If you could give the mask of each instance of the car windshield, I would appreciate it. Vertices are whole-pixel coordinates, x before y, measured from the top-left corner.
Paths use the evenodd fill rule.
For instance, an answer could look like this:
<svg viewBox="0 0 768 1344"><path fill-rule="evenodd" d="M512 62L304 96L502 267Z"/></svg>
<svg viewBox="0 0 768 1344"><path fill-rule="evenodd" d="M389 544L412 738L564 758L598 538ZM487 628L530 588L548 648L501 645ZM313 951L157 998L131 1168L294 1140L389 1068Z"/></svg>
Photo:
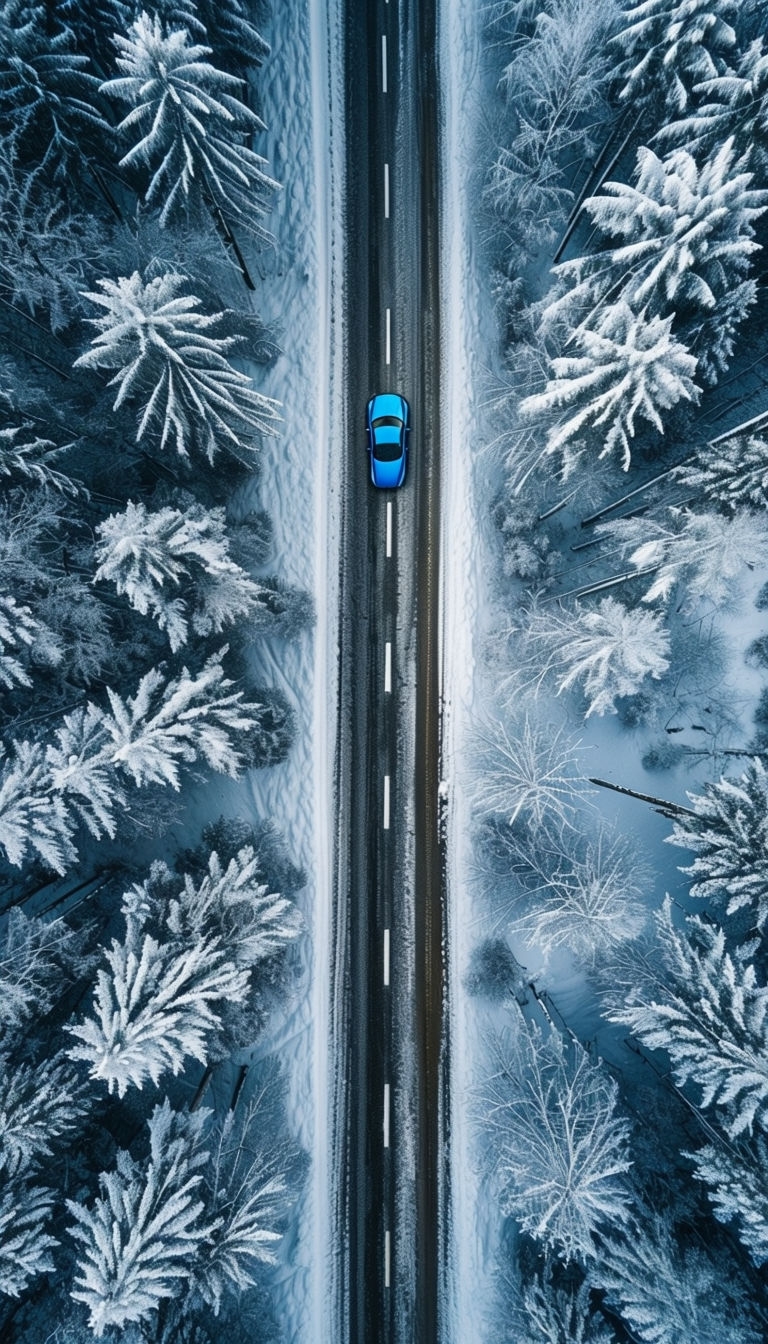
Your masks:
<svg viewBox="0 0 768 1344"><path fill-rule="evenodd" d="M399 442L381 442L375 441L374 446L374 456L381 461L394 461L398 459L402 456L402 449Z"/></svg>
<svg viewBox="0 0 768 1344"><path fill-rule="evenodd" d="M391 427L400 428L402 424L402 420L395 416L382 416L372 421L374 430L382 427Z"/></svg>

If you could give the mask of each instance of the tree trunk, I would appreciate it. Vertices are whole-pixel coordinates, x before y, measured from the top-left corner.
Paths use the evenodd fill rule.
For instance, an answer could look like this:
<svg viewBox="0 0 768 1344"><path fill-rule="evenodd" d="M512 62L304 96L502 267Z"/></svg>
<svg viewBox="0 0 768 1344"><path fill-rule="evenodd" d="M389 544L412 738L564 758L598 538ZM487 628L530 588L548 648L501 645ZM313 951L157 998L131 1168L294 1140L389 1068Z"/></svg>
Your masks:
<svg viewBox="0 0 768 1344"><path fill-rule="evenodd" d="M693 816L697 815L693 809L650 795L645 794L610 782L597 777L589 777L589 782L593 784L648 803L664 815L673 818L680 815L686 815Z"/></svg>

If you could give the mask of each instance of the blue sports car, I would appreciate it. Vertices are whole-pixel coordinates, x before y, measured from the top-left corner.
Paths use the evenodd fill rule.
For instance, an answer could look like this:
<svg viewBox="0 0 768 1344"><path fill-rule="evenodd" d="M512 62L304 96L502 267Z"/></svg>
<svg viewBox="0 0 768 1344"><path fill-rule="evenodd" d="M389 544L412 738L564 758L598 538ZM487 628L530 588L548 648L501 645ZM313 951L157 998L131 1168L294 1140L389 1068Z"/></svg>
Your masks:
<svg viewBox="0 0 768 1344"><path fill-rule="evenodd" d="M370 456L371 476L374 486L382 488L394 488L402 485L406 474L410 429L410 410L407 400L398 394L386 393L371 397L366 408L366 422L367 444Z"/></svg>

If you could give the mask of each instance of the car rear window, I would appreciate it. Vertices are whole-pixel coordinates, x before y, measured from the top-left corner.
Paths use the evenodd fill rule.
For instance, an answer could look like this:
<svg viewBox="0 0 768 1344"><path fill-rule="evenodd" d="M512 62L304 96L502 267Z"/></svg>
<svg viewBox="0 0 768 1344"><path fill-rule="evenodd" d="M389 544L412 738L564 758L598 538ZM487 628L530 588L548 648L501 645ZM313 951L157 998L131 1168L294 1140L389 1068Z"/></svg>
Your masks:
<svg viewBox="0 0 768 1344"><path fill-rule="evenodd" d="M403 423L401 419L395 416L382 416L375 419L372 423L374 429L386 426L399 428Z"/></svg>

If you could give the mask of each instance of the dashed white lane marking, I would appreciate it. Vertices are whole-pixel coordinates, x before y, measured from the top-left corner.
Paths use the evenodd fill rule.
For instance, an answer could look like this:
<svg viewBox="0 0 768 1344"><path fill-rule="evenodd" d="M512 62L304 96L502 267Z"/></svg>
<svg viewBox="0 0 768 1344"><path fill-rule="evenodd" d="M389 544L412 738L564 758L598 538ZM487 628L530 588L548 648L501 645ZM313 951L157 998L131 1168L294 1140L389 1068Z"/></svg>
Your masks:
<svg viewBox="0 0 768 1344"><path fill-rule="evenodd" d="M384 779L383 823L383 829L389 829L390 825L390 776L385 774Z"/></svg>
<svg viewBox="0 0 768 1344"><path fill-rule="evenodd" d="M390 928L384 928L383 951L383 982L385 986L389 986L390 980Z"/></svg>
<svg viewBox="0 0 768 1344"><path fill-rule="evenodd" d="M384 215L385 219L389 219L390 210L389 187L389 164L385 162L384 167Z"/></svg>
<svg viewBox="0 0 768 1344"><path fill-rule="evenodd" d="M386 507L386 557L391 559L392 551L393 516L392 501L388 499Z"/></svg>
<svg viewBox="0 0 768 1344"><path fill-rule="evenodd" d="M383 93L387 93L388 89L387 82L387 42L386 35L382 35L382 89Z"/></svg>
<svg viewBox="0 0 768 1344"><path fill-rule="evenodd" d="M385 644L385 662L384 689L385 693L391 693L392 687L392 644L388 640Z"/></svg>
<svg viewBox="0 0 768 1344"><path fill-rule="evenodd" d="M385 362L389 366L391 358L391 310L387 307L385 317Z"/></svg>
<svg viewBox="0 0 768 1344"><path fill-rule="evenodd" d="M390 1233L389 1228L385 1232L384 1259L384 1286L389 1289L390 1285L391 1259Z"/></svg>
<svg viewBox="0 0 768 1344"><path fill-rule="evenodd" d="M384 1083L383 1121L383 1144L384 1148L390 1148L390 1087L389 1083Z"/></svg>

